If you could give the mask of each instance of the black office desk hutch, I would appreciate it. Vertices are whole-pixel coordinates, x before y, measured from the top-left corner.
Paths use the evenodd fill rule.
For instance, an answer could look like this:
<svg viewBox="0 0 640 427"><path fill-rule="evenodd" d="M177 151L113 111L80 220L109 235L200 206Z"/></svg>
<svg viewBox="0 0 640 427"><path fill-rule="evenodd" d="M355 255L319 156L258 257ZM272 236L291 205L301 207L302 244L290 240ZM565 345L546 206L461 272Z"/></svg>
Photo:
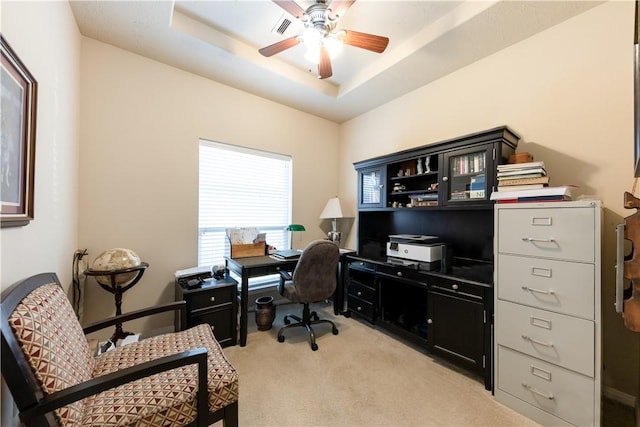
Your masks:
<svg viewBox="0 0 640 427"><path fill-rule="evenodd" d="M483 377L486 390L492 389L493 247L493 202L489 200L491 192L497 188L496 166L506 162L515 151L520 136L504 126L461 137L354 163L358 178L358 214L357 255L347 256L346 295L347 307L345 315L355 314L359 317ZM390 234L408 234L438 236L448 245L447 250L453 256L445 271L424 271L387 262L386 245Z"/></svg>

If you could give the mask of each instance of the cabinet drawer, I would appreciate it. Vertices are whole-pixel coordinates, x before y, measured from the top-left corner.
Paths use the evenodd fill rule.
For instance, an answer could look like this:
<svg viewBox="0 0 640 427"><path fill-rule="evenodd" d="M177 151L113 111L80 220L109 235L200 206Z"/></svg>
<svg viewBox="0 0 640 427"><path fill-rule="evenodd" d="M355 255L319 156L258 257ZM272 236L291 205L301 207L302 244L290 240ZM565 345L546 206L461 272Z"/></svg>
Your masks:
<svg viewBox="0 0 640 427"><path fill-rule="evenodd" d="M372 287L365 286L355 281L350 281L348 289L348 293L350 296L354 296L371 303L373 303L375 296L375 291Z"/></svg>
<svg viewBox="0 0 640 427"><path fill-rule="evenodd" d="M496 310L496 342L499 344L581 373L590 377L594 377L594 323L590 321L498 300Z"/></svg>
<svg viewBox="0 0 640 427"><path fill-rule="evenodd" d="M375 270L375 264L371 263L372 262L363 261L357 260L359 261L353 261L349 262L348 267L351 269L368 271L369 272L374 272Z"/></svg>
<svg viewBox="0 0 640 427"><path fill-rule="evenodd" d="M595 214L593 208L548 208L542 209L498 209L498 215L499 227L498 252L588 262L594 262L595 252L594 248L595 234Z"/></svg>
<svg viewBox="0 0 640 427"><path fill-rule="evenodd" d="M417 270L413 269L396 267L396 266L381 265L378 270L380 274L381 273L391 278L404 279L410 281L420 282L421 283L426 281L425 275Z"/></svg>
<svg viewBox="0 0 640 427"><path fill-rule="evenodd" d="M364 317L373 322L374 318L374 307L372 303L365 301L353 296L354 295L348 295L348 309Z"/></svg>
<svg viewBox="0 0 640 427"><path fill-rule="evenodd" d="M594 316L594 288L595 280L594 265L581 263L551 260L538 258L531 258L500 254L498 258L498 298L539 308L593 320Z"/></svg>
<svg viewBox="0 0 640 427"><path fill-rule="evenodd" d="M594 419L594 404L600 404L594 401L595 388L593 379L503 347L499 345L497 359L500 367L497 380L497 388L529 403L534 406L576 425L583 426L591 426L597 424Z"/></svg>
<svg viewBox="0 0 640 427"><path fill-rule="evenodd" d="M190 310L196 310L233 302L236 291L236 286L224 286L226 287L216 288L215 287L208 289L204 288L197 292L191 294L188 302L190 303Z"/></svg>
<svg viewBox="0 0 640 427"><path fill-rule="evenodd" d="M467 297L483 301L485 290L482 286L474 285L460 281L441 278L431 278L429 281L432 290L435 290L462 297Z"/></svg>

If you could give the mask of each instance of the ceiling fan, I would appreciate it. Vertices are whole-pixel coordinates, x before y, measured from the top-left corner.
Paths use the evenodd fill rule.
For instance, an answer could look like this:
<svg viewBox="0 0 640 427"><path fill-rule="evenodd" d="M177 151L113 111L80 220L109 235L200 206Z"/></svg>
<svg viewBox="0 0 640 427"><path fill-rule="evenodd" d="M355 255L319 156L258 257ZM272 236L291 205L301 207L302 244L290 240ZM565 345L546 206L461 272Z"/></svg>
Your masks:
<svg viewBox="0 0 640 427"><path fill-rule="evenodd" d="M346 44L378 53L384 52L390 40L386 37L348 30L342 30L334 31L339 20L355 0L332 0L329 5L325 0L318 0L305 10L292 0L272 0L279 6L304 24L305 29L303 33L262 48L258 51L267 58L302 43L308 44L310 50L308 53L317 57L318 71L318 78L324 79L332 76L331 55L335 49L339 49L342 44Z"/></svg>

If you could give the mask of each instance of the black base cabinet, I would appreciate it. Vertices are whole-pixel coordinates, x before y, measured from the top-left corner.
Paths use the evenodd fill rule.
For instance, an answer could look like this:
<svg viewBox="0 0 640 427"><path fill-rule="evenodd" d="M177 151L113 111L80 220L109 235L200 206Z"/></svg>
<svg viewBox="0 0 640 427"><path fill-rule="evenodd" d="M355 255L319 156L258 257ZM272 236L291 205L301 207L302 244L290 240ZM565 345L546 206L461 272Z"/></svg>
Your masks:
<svg viewBox="0 0 640 427"><path fill-rule="evenodd" d="M206 279L200 287L190 289L183 283L176 282L175 287L176 300L185 300L187 305L187 327L191 327L199 324L206 323L212 326L215 337L222 347L236 345L237 337L237 282L229 277L220 280Z"/></svg>
<svg viewBox="0 0 640 427"><path fill-rule="evenodd" d="M346 281L348 298L346 316L354 315L420 347L433 354L447 360L460 367L482 376L487 390L492 390L491 325L493 293L489 285L446 276L438 272L427 272L363 260L355 256L349 256Z"/></svg>

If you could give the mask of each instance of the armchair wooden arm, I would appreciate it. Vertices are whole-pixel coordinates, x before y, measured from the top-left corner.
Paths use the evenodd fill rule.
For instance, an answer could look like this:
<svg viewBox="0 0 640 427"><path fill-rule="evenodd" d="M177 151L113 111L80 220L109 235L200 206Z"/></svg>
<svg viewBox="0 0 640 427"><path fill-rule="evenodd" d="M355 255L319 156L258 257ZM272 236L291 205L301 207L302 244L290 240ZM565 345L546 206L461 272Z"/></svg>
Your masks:
<svg viewBox="0 0 640 427"><path fill-rule="evenodd" d="M182 330L186 324L187 314L185 301L178 301L157 306L141 309L105 319L92 323L83 327L84 334L88 334L116 324L140 318L147 317L152 315L169 311L179 311L179 322L174 322L175 331Z"/></svg>

